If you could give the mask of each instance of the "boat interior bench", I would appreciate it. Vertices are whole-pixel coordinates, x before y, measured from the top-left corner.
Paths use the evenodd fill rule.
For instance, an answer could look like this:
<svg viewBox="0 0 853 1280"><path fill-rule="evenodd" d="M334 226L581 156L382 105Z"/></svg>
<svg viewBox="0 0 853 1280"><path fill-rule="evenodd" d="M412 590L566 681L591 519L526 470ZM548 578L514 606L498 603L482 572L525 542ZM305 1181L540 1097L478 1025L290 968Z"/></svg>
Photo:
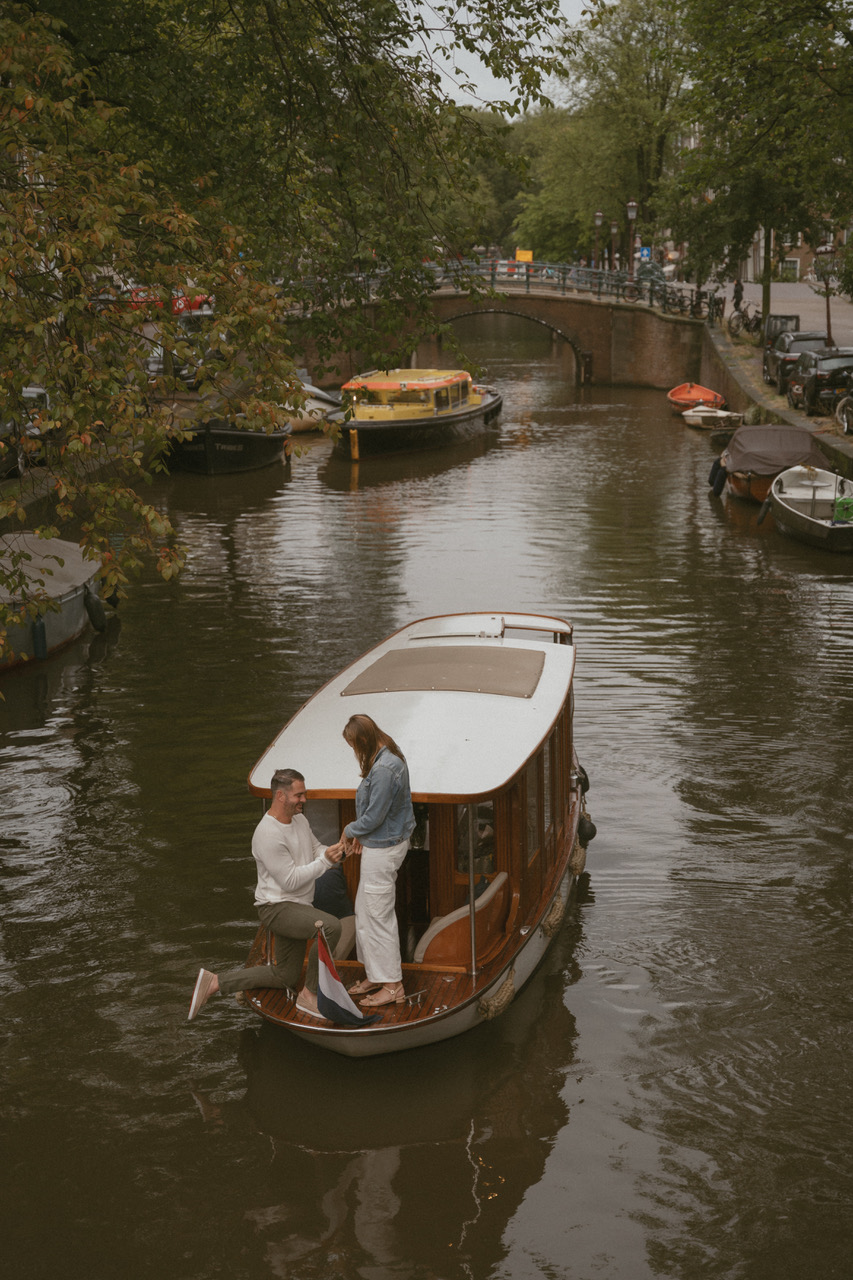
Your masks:
<svg viewBox="0 0 853 1280"><path fill-rule="evenodd" d="M831 499L819 499L815 500L810 497L803 497L793 496L788 492L784 494L785 500L790 507L808 517L821 520L833 520L835 516L835 502Z"/></svg>
<svg viewBox="0 0 853 1280"><path fill-rule="evenodd" d="M434 919L418 942L413 957L415 963L453 966L468 965L471 955L470 908L467 903L444 916ZM501 940L510 902L510 886L506 870L496 875L487 888L475 901L475 923L478 960L487 954Z"/></svg>

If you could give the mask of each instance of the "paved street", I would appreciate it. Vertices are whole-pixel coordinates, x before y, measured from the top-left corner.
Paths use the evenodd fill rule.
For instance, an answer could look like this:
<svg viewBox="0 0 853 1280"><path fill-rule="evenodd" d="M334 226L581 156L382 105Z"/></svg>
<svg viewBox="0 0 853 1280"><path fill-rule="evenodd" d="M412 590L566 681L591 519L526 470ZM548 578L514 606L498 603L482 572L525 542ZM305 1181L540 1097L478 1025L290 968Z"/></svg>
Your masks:
<svg viewBox="0 0 853 1280"><path fill-rule="evenodd" d="M771 313L800 315L802 329L826 329L826 313L825 300L811 289L807 283L774 283L771 288ZM845 298L833 297L830 301L833 338L837 345L853 346L853 302ZM762 293L760 283L746 283L744 287L744 301L760 305ZM733 284L728 283L723 291L728 300L725 313L730 314Z"/></svg>

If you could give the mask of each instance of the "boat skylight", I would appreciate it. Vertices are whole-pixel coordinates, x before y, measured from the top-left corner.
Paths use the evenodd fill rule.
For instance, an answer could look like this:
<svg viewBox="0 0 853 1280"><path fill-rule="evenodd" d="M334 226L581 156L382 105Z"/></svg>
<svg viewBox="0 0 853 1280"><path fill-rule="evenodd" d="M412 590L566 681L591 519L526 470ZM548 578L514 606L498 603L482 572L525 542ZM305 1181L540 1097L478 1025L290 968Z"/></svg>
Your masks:
<svg viewBox="0 0 853 1280"><path fill-rule="evenodd" d="M545 653L541 650L489 647L436 645L392 650L384 654L357 676L342 691L342 697L387 692L433 691L482 693L521 698L533 697L545 663Z"/></svg>

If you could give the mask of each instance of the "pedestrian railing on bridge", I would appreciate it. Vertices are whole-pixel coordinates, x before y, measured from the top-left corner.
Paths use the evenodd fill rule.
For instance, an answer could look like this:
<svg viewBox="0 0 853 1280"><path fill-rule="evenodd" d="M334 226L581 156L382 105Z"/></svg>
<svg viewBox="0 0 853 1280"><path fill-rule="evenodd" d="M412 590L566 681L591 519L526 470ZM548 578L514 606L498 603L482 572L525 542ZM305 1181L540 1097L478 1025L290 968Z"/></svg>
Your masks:
<svg viewBox="0 0 853 1280"><path fill-rule="evenodd" d="M724 299L718 298L716 289L705 290L667 281L659 267L641 265L633 276L626 271L602 270L576 264L485 260L463 261L428 264L435 276L436 291L451 290L467 293L478 286L497 290L529 293L554 292L562 295L583 294L600 299L611 298L619 301L653 307L665 313L704 318L714 324L722 319Z"/></svg>

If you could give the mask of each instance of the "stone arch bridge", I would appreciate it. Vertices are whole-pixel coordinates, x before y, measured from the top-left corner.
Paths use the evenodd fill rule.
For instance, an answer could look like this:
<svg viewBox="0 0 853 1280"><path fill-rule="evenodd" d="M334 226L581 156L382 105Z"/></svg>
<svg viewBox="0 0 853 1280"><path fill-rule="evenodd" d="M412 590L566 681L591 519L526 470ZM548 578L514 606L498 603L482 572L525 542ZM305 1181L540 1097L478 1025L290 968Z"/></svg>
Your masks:
<svg viewBox="0 0 853 1280"><path fill-rule="evenodd" d="M698 380L702 351L703 321L679 315L665 314L646 305L581 294L561 294L547 289L515 290L508 288L495 297L475 298L463 293L440 290L433 295L432 307L437 321L443 323L473 315L497 314L523 317L550 330L557 340L567 343L575 355L576 381L646 386L665 390L682 380Z"/></svg>
<svg viewBox="0 0 853 1280"><path fill-rule="evenodd" d="M476 297L447 286L439 287L432 297L432 309L438 326L464 317L490 314L520 316L551 331L556 343L565 343L574 355L575 380L666 389L683 380L699 381L703 347L704 321L680 314L664 313L643 301L629 302L613 297L596 297L587 292L566 292L530 281L530 285L505 285L488 297ZM367 368L358 352L339 355L336 372L324 379L339 382ZM310 370L318 363L315 350L305 349L296 361ZM382 305L369 302L368 309Z"/></svg>

